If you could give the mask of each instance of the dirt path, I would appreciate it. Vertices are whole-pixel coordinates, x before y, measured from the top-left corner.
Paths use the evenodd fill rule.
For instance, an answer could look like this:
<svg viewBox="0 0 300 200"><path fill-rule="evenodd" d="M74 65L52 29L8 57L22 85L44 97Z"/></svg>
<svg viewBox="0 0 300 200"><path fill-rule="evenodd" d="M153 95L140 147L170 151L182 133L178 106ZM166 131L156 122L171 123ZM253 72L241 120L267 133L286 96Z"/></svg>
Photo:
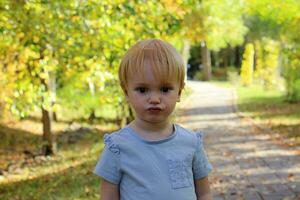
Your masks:
<svg viewBox="0 0 300 200"><path fill-rule="evenodd" d="M258 200L262 199L273 200L282 199L286 200L291 199L300 199L300 156L294 151L281 146L276 145L270 138L268 134L262 133L257 133L257 129L250 121L239 117L234 111L233 95L232 90L218 87L209 83L197 82L188 82L188 84L195 92L179 105L179 122L188 128L196 130L199 129L205 132L205 145L208 156L214 168L214 170L210 177L212 191L215 199L237 199Z"/></svg>

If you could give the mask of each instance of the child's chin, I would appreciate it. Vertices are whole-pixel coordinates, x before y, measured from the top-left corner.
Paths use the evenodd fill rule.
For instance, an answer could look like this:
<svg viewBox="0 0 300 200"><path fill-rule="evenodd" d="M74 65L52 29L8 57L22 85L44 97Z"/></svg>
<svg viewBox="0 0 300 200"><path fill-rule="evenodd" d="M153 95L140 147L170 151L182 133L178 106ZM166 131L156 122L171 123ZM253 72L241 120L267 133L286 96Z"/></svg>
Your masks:
<svg viewBox="0 0 300 200"><path fill-rule="evenodd" d="M161 123L166 121L168 119L164 118L149 118L145 120L148 121L150 123Z"/></svg>

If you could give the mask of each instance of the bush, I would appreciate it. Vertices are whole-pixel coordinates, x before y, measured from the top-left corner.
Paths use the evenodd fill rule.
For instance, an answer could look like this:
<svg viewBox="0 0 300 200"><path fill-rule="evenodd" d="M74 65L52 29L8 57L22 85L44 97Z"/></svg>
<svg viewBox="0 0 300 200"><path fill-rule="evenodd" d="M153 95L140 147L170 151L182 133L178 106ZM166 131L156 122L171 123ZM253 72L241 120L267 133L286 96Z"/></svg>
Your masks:
<svg viewBox="0 0 300 200"><path fill-rule="evenodd" d="M253 44L249 43L247 44L246 44L244 53L243 54L243 59L241 69L241 81L244 86L248 86L252 84L253 79L253 75L254 57L254 49Z"/></svg>
<svg viewBox="0 0 300 200"><path fill-rule="evenodd" d="M197 71L194 76L193 79L196 80L200 80L198 81L204 80L204 76L202 72L201 71Z"/></svg>
<svg viewBox="0 0 300 200"><path fill-rule="evenodd" d="M237 85L240 81L239 71L236 67L230 66L231 67L227 67L226 70L226 79L231 83L234 85Z"/></svg>
<svg viewBox="0 0 300 200"><path fill-rule="evenodd" d="M221 80L225 81L226 79L226 68L214 67L212 67L212 72L213 78L217 80Z"/></svg>
<svg viewBox="0 0 300 200"><path fill-rule="evenodd" d="M298 48L292 49L288 49L290 50L285 52L285 58L284 73L284 79L285 77L287 96L287 100L291 102L299 102L300 100L300 75L299 77L300 71L300 53L299 55L300 46L296 47Z"/></svg>

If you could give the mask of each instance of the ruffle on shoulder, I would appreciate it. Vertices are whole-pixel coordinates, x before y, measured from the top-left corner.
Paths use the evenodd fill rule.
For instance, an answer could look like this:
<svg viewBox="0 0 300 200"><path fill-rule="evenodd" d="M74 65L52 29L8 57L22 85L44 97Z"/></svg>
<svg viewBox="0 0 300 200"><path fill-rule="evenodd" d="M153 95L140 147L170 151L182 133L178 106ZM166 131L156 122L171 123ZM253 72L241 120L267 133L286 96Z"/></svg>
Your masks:
<svg viewBox="0 0 300 200"><path fill-rule="evenodd" d="M116 155L120 155L120 150L119 145L114 143L112 136L109 134L105 134L104 137L104 142L109 151Z"/></svg>
<svg viewBox="0 0 300 200"><path fill-rule="evenodd" d="M197 146L199 146L203 144L203 141L204 133L200 131L198 131L196 132L197 140Z"/></svg>

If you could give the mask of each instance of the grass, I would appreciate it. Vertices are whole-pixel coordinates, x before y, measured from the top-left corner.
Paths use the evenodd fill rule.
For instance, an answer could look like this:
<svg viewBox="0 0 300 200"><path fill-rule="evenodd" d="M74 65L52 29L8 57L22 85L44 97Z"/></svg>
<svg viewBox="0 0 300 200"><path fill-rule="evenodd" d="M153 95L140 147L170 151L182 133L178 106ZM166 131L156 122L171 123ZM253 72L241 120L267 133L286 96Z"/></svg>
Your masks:
<svg viewBox="0 0 300 200"><path fill-rule="evenodd" d="M25 199L23 200L43 199L47 200L54 199L99 199L99 192L100 180L92 172L95 165L104 145L103 145L102 140L103 132L96 129L85 132L83 137L79 140L71 144L67 142L60 142L59 152L54 157L44 157L43 162L38 163L33 159L24 159L16 158L15 163L21 162L23 165L15 165L18 167L11 173L6 174L0 181L0 199L3 200ZM30 136L26 136L27 141L31 140Z"/></svg>
<svg viewBox="0 0 300 200"><path fill-rule="evenodd" d="M300 102L296 103L290 103L286 101L285 95L284 91L276 90L278 89L268 90L264 89L263 87L258 85L254 85L249 87L243 87L239 85L232 86L229 82L215 82L216 85L224 87L235 87L237 92L238 100L237 102L239 111L245 115L254 119L257 123L267 127L271 129L275 132L288 137L291 141L293 145L300 145Z"/></svg>
<svg viewBox="0 0 300 200"><path fill-rule="evenodd" d="M47 200L54 199L99 199L99 190L100 182L98 178L93 175L91 171L95 165L95 159L77 166L73 166L55 173L50 174L37 177L37 178L25 180L20 182L1 185L0 192L0 196L2 200L8 199L13 200L21 199L36 200L43 199Z"/></svg>
<svg viewBox="0 0 300 200"><path fill-rule="evenodd" d="M0 123L0 200L24 200L43 199L47 200L56 199L99 199L99 187L101 183L99 178L92 173L101 152L104 146L102 139L104 133L113 131L119 127L116 124L110 123L91 125L80 123L78 127L83 127L84 131L80 132L79 129L69 130L70 122L66 121L53 122L52 126L54 134L57 139L58 153L54 156L48 157L37 155L41 148L42 136L42 126L39 119L34 118L18 121L7 121ZM36 158L24 154L25 150L35 154ZM70 142L70 138L75 137L76 139Z"/></svg>
<svg viewBox="0 0 300 200"><path fill-rule="evenodd" d="M286 101L285 95L283 91L273 90L268 91L261 87L256 85L247 88L239 86L237 89L238 97L238 106L240 111L253 118L259 123L270 128L276 132L286 136L290 138L298 145L300 144L300 102L296 103L290 103Z"/></svg>

